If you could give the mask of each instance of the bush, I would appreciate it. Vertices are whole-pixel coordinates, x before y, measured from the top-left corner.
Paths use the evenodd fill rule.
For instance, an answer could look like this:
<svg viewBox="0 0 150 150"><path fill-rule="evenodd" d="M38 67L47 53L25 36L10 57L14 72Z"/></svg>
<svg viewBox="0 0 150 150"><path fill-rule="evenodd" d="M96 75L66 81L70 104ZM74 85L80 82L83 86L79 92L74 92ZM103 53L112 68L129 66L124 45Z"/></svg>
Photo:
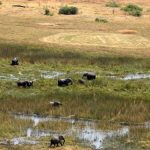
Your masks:
<svg viewBox="0 0 150 150"><path fill-rule="evenodd" d="M106 23L108 22L107 19L101 17L97 17L95 20L95 22Z"/></svg>
<svg viewBox="0 0 150 150"><path fill-rule="evenodd" d="M136 5L132 4L129 4L123 8L120 9L126 12L128 12L129 15L136 16L141 16L142 14L142 10L144 10L140 7Z"/></svg>
<svg viewBox="0 0 150 150"><path fill-rule="evenodd" d="M61 7L59 10L59 14L72 15L74 15L78 13L78 8L77 8L73 6L63 6L65 7Z"/></svg>
<svg viewBox="0 0 150 150"><path fill-rule="evenodd" d="M44 15L53 16L53 12L52 14L48 8L44 8L46 9L43 11L45 11Z"/></svg>
<svg viewBox="0 0 150 150"><path fill-rule="evenodd" d="M105 6L108 7L120 7L120 4L119 4L114 1L111 1L107 2Z"/></svg>

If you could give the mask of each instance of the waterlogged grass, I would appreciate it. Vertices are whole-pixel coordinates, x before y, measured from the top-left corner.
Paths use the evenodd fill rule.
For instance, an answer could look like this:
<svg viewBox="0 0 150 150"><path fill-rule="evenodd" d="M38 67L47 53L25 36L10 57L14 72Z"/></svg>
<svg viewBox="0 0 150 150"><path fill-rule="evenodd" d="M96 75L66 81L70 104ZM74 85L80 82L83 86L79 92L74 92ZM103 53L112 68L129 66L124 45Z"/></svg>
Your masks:
<svg viewBox="0 0 150 150"><path fill-rule="evenodd" d="M12 74L17 75L19 71L25 76L30 79L30 75L32 74L32 77L38 79L34 83L33 88L17 88L16 81L12 81L2 80L0 83L0 91L1 103L0 110L3 112L20 112L29 114L33 114L35 113L45 115L60 115L64 116L75 115L78 117L93 118L95 119L106 120L124 121L131 122L141 122L149 120L149 113L150 107L149 100L150 94L149 81L148 79L125 81L113 79L106 76L113 72L119 75L131 72L131 70L137 71L139 69L135 67L139 65L142 66L140 71L148 71L145 62L146 60L141 60L142 64L133 59L130 65L130 59L129 62L120 60L114 57L110 63L108 61L107 63L95 62L99 64L92 65L87 62L87 64L76 65L72 64L66 65L60 62L56 64L47 62L48 63L39 63L39 62L32 64L25 59L19 66L15 67L10 66L8 56L7 61L2 59L1 64L2 64L1 71L7 74ZM82 76L81 72L88 71L93 71L97 73L97 79L94 81L87 81L85 85L81 85L77 82ZM51 70L64 72L65 74L60 77L56 77L55 79L44 79L40 77L41 73L41 70ZM71 86L63 88L57 86L57 79L65 77L72 77L74 84ZM54 99L58 99L63 103L63 107L56 109L52 109L49 105L49 101L51 101ZM77 60L76 55L71 58L82 62L84 60L84 56L81 55ZM116 63L116 67L111 69L111 62ZM90 59L90 55L85 57ZM139 115L136 114L140 111ZM44 57L42 61L45 61ZM67 60L67 58L62 58Z"/></svg>
<svg viewBox="0 0 150 150"><path fill-rule="evenodd" d="M27 120L17 120L13 118L15 117L10 117L10 115L5 113L2 113L1 111L0 116L1 123L0 128L0 140L3 140L5 138L12 138L18 136L24 136L23 133L24 130L26 130L26 128L32 125L32 122Z"/></svg>
<svg viewBox="0 0 150 150"><path fill-rule="evenodd" d="M142 149L149 150L150 146L150 140L149 142L150 136L150 130L149 128L139 127L131 127L130 130L130 135L129 135L122 137L117 137L109 139L108 138L105 142L104 140L104 148L107 147L107 148L109 147L113 148L120 149L120 146L122 150L131 150L129 149L136 150L140 150Z"/></svg>

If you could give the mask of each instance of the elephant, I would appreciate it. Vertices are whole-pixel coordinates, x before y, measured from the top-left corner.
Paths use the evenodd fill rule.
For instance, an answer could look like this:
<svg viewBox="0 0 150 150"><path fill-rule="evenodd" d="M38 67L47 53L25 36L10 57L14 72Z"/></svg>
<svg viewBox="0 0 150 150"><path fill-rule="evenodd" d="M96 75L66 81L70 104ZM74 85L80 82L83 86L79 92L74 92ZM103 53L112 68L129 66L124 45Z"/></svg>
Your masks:
<svg viewBox="0 0 150 150"><path fill-rule="evenodd" d="M65 138L62 136L57 137L59 138L53 138L50 140L50 144L49 147L52 147L54 144L54 148L56 146L59 146L59 143L62 147L63 146L65 142Z"/></svg>
<svg viewBox="0 0 150 150"><path fill-rule="evenodd" d="M19 65L18 59L16 57L14 58L13 59L11 65L14 66L15 65Z"/></svg>
<svg viewBox="0 0 150 150"><path fill-rule="evenodd" d="M20 86L24 87L24 88L33 86L33 81L18 81L17 83L18 87L22 87Z"/></svg>
<svg viewBox="0 0 150 150"><path fill-rule="evenodd" d="M70 83L72 86L73 82L71 78L67 78L65 79L59 79L58 82L58 86L68 86Z"/></svg>
<svg viewBox="0 0 150 150"><path fill-rule="evenodd" d="M78 83L83 84L85 84L85 80L81 79L80 80L79 78Z"/></svg>
<svg viewBox="0 0 150 150"><path fill-rule="evenodd" d="M62 105L62 103L58 101L54 101L50 102L50 105L54 107L58 107Z"/></svg>
<svg viewBox="0 0 150 150"><path fill-rule="evenodd" d="M84 73L82 77L82 78L86 78L87 80L91 80L96 79L96 74L92 72L86 72L88 73Z"/></svg>

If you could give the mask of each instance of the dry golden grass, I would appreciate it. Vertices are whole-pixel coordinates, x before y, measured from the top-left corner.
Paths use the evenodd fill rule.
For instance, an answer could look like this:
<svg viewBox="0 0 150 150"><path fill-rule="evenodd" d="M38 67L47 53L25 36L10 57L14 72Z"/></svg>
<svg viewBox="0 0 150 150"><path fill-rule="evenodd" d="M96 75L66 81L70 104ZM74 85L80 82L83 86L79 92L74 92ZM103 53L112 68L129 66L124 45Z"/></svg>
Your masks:
<svg viewBox="0 0 150 150"><path fill-rule="evenodd" d="M140 18L129 16L127 16L118 8L115 9L115 15L112 14L112 8L105 7L106 0L100 2L99 4L93 3L89 5L88 3L71 3L79 8L79 14L74 16L70 16L58 15L58 9L63 5L68 4L66 0L64 3L46 0L45 1L39 0L40 1L12 0L6 1L2 0L3 4L0 8L0 41L5 42L19 43L26 44L33 44L46 46L51 47L49 46L54 46L59 47L59 44L45 43L41 42L38 40L58 33L68 33L74 31L80 33L86 32L85 33L93 32L98 34L102 34L106 33L107 34L114 33L123 29L131 29L136 32L138 42L138 37L142 37L150 41L150 32L149 28L150 20L150 15L144 15ZM116 54L120 55L141 56L146 57L150 56L150 52L148 48L143 47L137 50L136 47L132 48L128 48L128 42L126 49L120 47L116 49L115 43L113 44L114 39L112 39L112 42L107 44L110 47L103 48L103 45L97 46L82 45L73 45L74 48L78 50L91 51L102 53ZM99 24L94 21L97 16L103 16L108 19L109 23L105 24ZM44 7L48 7L52 13L55 13L53 17L43 15L44 11ZM146 9L149 7L148 1L144 0L142 3L143 8ZM13 4L20 4L26 6L26 8L22 8L12 7ZM68 48L72 48L72 46L66 45L61 45L61 47ZM131 33L131 31L123 31L123 33ZM140 0L137 0L134 2L139 4ZM124 1L117 1L122 3Z"/></svg>
<svg viewBox="0 0 150 150"><path fill-rule="evenodd" d="M13 147L6 147L0 146L0 149L3 150L13 149L16 150L30 150L28 149L33 150L38 150L36 149L45 150L55 150L53 149L58 150L91 150L91 148L85 148L78 146L67 146L52 148L48 148L48 145L47 147L44 143L44 145L38 145L34 146L36 145L30 146L24 146L20 147L22 146L18 147L20 146L16 147L15 146Z"/></svg>

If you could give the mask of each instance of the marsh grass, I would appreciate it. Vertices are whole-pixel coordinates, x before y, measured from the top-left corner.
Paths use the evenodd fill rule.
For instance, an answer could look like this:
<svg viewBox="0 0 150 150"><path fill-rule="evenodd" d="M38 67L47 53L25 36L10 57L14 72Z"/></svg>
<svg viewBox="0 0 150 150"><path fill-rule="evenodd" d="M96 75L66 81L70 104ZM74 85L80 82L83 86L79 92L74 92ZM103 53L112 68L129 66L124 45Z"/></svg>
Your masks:
<svg viewBox="0 0 150 150"><path fill-rule="evenodd" d="M113 0L112 0L108 2L107 2L105 6L108 7L120 7L120 4L119 4Z"/></svg>
<svg viewBox="0 0 150 150"><path fill-rule="evenodd" d="M95 127L97 128L101 128L105 130L119 128L119 126L114 125L110 126L107 122L125 122L134 124L138 123L142 123L149 120L150 116L149 109L150 111L149 94L150 88L148 79L125 81L113 79L104 76L110 74L113 72L119 76L133 72L148 72L150 65L150 60L147 58L143 58L108 55L104 55L74 51L69 51L65 49L47 48L30 45L0 44L0 59L1 57L0 66L1 71L5 74L12 74L17 75L19 71L24 74L31 74L36 77L39 77L37 81L34 82L33 88L18 88L15 81L1 80L0 85L0 116L4 123L0 130L2 137L10 137L21 134L18 130L19 128L24 129L32 126L33 122L29 121L29 122L17 120L13 120L12 118L7 116L8 112L27 114L36 114L44 116L52 115L59 116L68 116L73 115L79 118L97 119L106 122L102 125ZM39 128L42 130L49 129L53 129L57 131L66 130L70 125L66 123L39 123ZM53 79L40 79L40 70L54 70L66 73L61 77ZM77 81L82 78L82 73L75 73L87 71L94 71L97 75L97 79L94 81L86 81L85 85L80 85ZM67 77L71 77L74 83L72 86L64 87L58 87L57 82L58 78L64 78ZM21 62L20 66L14 67L10 66L10 60L17 54ZM59 99L63 104L63 106L59 108L54 108L49 105L49 101L53 101L53 99ZM3 115L7 115L6 119L4 119Z"/></svg>
<svg viewBox="0 0 150 150"><path fill-rule="evenodd" d="M15 117L12 117L9 115L5 113L2 113L1 111L0 115L0 119L2 123L1 122L0 129L0 140L3 140L5 138L9 138L9 139L14 137L17 136L24 136L23 133L24 130L28 127L32 125L32 122L27 120L17 120L13 118Z"/></svg>
<svg viewBox="0 0 150 150"><path fill-rule="evenodd" d="M47 130L47 129L58 132L62 132L63 130L63 132L70 128L71 126L71 124L66 122L60 121L53 122L47 121L49 122L43 122L39 123L37 128L40 130Z"/></svg>

